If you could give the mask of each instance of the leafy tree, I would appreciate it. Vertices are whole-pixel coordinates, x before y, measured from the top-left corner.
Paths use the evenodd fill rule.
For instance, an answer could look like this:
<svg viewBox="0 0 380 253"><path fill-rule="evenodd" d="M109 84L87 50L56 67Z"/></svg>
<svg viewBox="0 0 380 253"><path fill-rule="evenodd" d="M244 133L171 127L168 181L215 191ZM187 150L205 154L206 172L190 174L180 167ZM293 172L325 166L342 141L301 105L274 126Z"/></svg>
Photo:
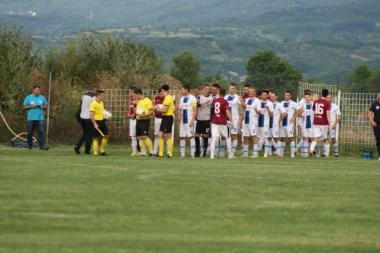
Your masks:
<svg viewBox="0 0 380 253"><path fill-rule="evenodd" d="M274 51L270 50L262 50L264 51L259 51L254 55L250 56L246 65L246 69L248 73L246 84L247 83L254 86L257 88L269 87L280 92L290 89L295 93L298 87L298 83L302 80L303 76L301 72L293 67L290 63L276 55Z"/></svg>
<svg viewBox="0 0 380 253"><path fill-rule="evenodd" d="M349 81L349 88L351 92L363 93L370 92L371 92L372 88L374 79L375 81L375 75L372 69L366 64L360 64L351 72L348 79Z"/></svg>
<svg viewBox="0 0 380 253"><path fill-rule="evenodd" d="M229 82L227 81L229 80L224 79L220 73L218 71L217 73L207 76L203 79L203 82L211 85L216 83L220 85L225 88L228 87Z"/></svg>
<svg viewBox="0 0 380 253"><path fill-rule="evenodd" d="M200 83L201 81L200 74L201 62L196 60L195 60L194 56L192 52L184 51L178 55L173 57L173 61L174 65L171 69L170 74L171 72L171 76L179 80L182 84L191 86L192 87Z"/></svg>

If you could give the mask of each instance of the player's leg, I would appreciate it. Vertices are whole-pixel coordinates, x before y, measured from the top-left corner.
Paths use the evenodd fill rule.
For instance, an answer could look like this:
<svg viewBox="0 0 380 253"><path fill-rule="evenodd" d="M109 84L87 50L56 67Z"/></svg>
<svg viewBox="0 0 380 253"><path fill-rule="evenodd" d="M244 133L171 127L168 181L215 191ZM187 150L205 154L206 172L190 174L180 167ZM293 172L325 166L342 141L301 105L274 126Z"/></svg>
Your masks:
<svg viewBox="0 0 380 253"><path fill-rule="evenodd" d="M222 135L220 139L219 150L219 155L220 157L224 157L225 153L226 143L226 138L223 136Z"/></svg>
<svg viewBox="0 0 380 253"><path fill-rule="evenodd" d="M243 144L243 155L240 157L248 157L249 149L249 140L248 138L250 137L249 124L244 124L244 122L242 128Z"/></svg>
<svg viewBox="0 0 380 253"><path fill-rule="evenodd" d="M156 155L158 154L159 139L158 136L159 132L162 119L160 118L155 118L154 129L154 143L153 154Z"/></svg>
<svg viewBox="0 0 380 253"><path fill-rule="evenodd" d="M203 143L203 157L205 157L206 156L209 144L208 141L209 141L210 125L210 121L206 121L202 124L204 124L204 126L202 126L202 130L203 136L202 135Z"/></svg>
<svg viewBox="0 0 380 253"><path fill-rule="evenodd" d="M329 157L330 149L330 144L328 136L328 132L329 126L322 126L322 135L321 139L323 140L324 146L324 157Z"/></svg>
<svg viewBox="0 0 380 253"><path fill-rule="evenodd" d="M192 158L196 157L194 156L195 152L195 146L194 131L194 129L195 131L194 126L188 126L188 130L187 135L190 140L189 143L190 141L190 157Z"/></svg>
<svg viewBox="0 0 380 253"><path fill-rule="evenodd" d="M250 133L252 137L253 146L252 151L252 158L257 158L258 156L258 150L259 152L258 145L258 128L257 124L252 124L250 127Z"/></svg>
<svg viewBox="0 0 380 253"><path fill-rule="evenodd" d="M76 154L80 154L80 149L83 144L87 139L86 137L87 135L87 131L85 121L85 119L80 119L80 122L79 122L81 126L82 130L82 134L80 138L74 148L74 149L76 153ZM87 145L87 142L86 143Z"/></svg>
<svg viewBox="0 0 380 253"><path fill-rule="evenodd" d="M93 150L94 156L97 156L98 154L99 143L99 139L101 135L94 127L93 138L94 136L93 143ZM96 121L96 122L98 125L99 128L99 121Z"/></svg>
<svg viewBox="0 0 380 253"><path fill-rule="evenodd" d="M172 132L173 120L174 120L173 116L169 116L168 118L167 125L166 135L167 143L169 150L168 158L172 158L173 156L173 149L174 145L172 137Z"/></svg>
<svg viewBox="0 0 380 253"><path fill-rule="evenodd" d="M232 145L232 149L231 151L234 155L235 153L237 148L238 142L238 136L239 122L239 118L235 117L233 120L234 128L228 128L230 129L230 133Z"/></svg>
<svg viewBox="0 0 380 253"><path fill-rule="evenodd" d="M220 134L219 130L218 125L212 124L211 127L212 137L210 149L210 159L214 159L216 156L216 143L219 138Z"/></svg>
<svg viewBox="0 0 380 253"><path fill-rule="evenodd" d="M337 129L331 129L329 138L330 136L333 145L334 153L335 157L338 157L339 155L339 147L338 142L336 138L336 135Z"/></svg>
<svg viewBox="0 0 380 253"><path fill-rule="evenodd" d="M227 150L228 154L228 158L230 159L235 158L234 153L233 154L232 149L231 136L229 127L225 125L219 125L219 131L220 131L222 136L225 138L226 142Z"/></svg>
<svg viewBox="0 0 380 253"><path fill-rule="evenodd" d="M130 129L130 134L132 149L132 156L137 154L137 145L136 128L136 120L134 119L130 119L129 123Z"/></svg>
<svg viewBox="0 0 380 253"><path fill-rule="evenodd" d="M280 155L276 157L282 157L284 154L285 147L287 134L287 127L285 126L281 126L280 129L280 139L281 145L279 151Z"/></svg>
<svg viewBox="0 0 380 253"><path fill-rule="evenodd" d="M309 155L311 158L312 156L312 155L314 151L315 147L316 147L319 140L322 135L321 128L321 126L317 125L316 124L313 128L313 133L314 139L310 146Z"/></svg>
<svg viewBox="0 0 380 253"><path fill-rule="evenodd" d="M105 120L102 120L101 123L101 125L99 125L99 128L104 135L102 138L101 146L100 151L100 155L103 156L107 156L107 154L105 152L106 147L108 143L109 137L108 127L107 126Z"/></svg>
<svg viewBox="0 0 380 253"><path fill-rule="evenodd" d="M186 141L187 130L188 124L180 123L180 132L179 136L180 140L180 158L184 158L185 157Z"/></svg>

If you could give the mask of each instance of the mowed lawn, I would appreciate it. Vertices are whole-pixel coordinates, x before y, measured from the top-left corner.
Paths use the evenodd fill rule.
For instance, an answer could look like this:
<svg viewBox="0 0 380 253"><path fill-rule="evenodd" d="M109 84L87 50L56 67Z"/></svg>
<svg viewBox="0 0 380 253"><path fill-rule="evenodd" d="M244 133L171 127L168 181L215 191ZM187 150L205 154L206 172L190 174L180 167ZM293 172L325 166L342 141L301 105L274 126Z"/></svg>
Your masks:
<svg viewBox="0 0 380 253"><path fill-rule="evenodd" d="M72 149L52 149L48 151L0 148L0 252L202 252L380 252L380 162L361 160L359 154L326 159L291 158L225 159L169 159L130 157L129 153L114 148L108 149L109 157L95 157L87 155L75 155Z"/></svg>

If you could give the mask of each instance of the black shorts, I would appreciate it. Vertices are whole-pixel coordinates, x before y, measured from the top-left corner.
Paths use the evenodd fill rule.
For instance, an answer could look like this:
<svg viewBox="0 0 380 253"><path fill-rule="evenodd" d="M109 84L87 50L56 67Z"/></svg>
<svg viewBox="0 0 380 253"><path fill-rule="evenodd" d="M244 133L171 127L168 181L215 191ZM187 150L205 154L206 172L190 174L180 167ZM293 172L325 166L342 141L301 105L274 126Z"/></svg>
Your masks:
<svg viewBox="0 0 380 253"><path fill-rule="evenodd" d="M173 116L163 116L162 119L160 127L160 132L167 133L172 133L173 120Z"/></svg>
<svg viewBox="0 0 380 253"><path fill-rule="evenodd" d="M207 120L203 121L202 120L198 120L196 126L196 128L195 133L198 134L209 134L210 132L210 125L211 121Z"/></svg>
<svg viewBox="0 0 380 253"><path fill-rule="evenodd" d="M105 120L100 120L102 121L96 121L96 123L98 126L100 130L104 135L108 135L108 130L107 126L105 122ZM100 137L101 135L94 127L94 132L93 137L96 138Z"/></svg>
<svg viewBox="0 0 380 253"><path fill-rule="evenodd" d="M137 120L136 125L136 137L144 136L148 136L149 132L150 122L150 120Z"/></svg>

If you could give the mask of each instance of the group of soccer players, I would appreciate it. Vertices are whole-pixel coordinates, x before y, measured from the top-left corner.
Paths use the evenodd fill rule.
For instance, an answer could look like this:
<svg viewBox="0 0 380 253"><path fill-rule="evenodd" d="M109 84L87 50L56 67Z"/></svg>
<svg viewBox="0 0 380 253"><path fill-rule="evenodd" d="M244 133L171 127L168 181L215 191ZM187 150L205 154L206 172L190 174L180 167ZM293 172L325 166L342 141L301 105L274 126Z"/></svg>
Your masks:
<svg viewBox="0 0 380 253"><path fill-rule="evenodd" d="M271 157L274 150L277 157L283 157L287 138L290 144L290 156L295 158L295 154L299 149L301 155L305 157L312 156L318 146L319 139L323 141L323 156L328 158L330 150L329 138L333 141L335 157L338 157L338 144L336 138L336 130L341 118L341 114L338 106L332 102L332 96L328 94L328 90L322 90L322 98L308 90L305 90L303 99L298 103L292 101L292 92L289 90L285 92L285 101L278 102L278 92L265 89L258 91L253 87L245 84L243 97L236 94L236 84L231 83L228 92L217 84L211 85L205 84L201 95L198 88L194 90L194 95L191 94L190 86L184 85L182 89L182 96L178 104L170 94L169 86L165 85L160 88L152 101L144 96L140 89L132 88L130 92L131 96L129 112L130 124L130 135L132 139L132 155L148 156L157 157L164 157L165 137L167 148L167 157L173 157L173 142L172 138L174 115L177 111L180 124L179 131L181 159L186 156L187 139L190 145L190 158L201 157L206 157L209 149L211 159L218 157L224 157L226 147L228 158L235 158L235 154L238 144L238 133L242 135L243 157L249 157L249 144L252 139L252 158L257 158L263 148L263 157ZM294 139L296 118L303 137L297 146ZM148 136L149 132L150 120L154 115L154 143ZM141 152L137 151L141 147Z"/></svg>

